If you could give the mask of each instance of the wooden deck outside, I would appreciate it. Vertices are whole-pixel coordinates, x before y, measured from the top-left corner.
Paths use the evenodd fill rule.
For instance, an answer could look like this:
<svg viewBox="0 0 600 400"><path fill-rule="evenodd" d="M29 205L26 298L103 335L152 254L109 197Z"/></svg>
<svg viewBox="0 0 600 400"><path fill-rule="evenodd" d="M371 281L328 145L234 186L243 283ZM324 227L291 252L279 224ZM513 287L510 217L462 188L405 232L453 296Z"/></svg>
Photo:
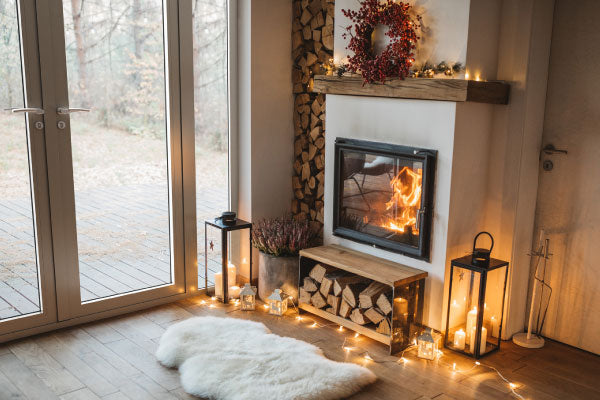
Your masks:
<svg viewBox="0 0 600 400"><path fill-rule="evenodd" d="M96 189L77 193L77 214L81 293L82 300L86 301L161 285L171 282L171 276L166 187L157 185L139 185L135 186ZM0 199L0 320L39 311L38 281L30 204L29 198L17 199ZM197 210L198 226L199 278L204 286L204 227L203 220L221 214L227 189L212 188L198 193ZM213 284L214 273L220 268L220 246L215 246L208 267L209 284Z"/></svg>

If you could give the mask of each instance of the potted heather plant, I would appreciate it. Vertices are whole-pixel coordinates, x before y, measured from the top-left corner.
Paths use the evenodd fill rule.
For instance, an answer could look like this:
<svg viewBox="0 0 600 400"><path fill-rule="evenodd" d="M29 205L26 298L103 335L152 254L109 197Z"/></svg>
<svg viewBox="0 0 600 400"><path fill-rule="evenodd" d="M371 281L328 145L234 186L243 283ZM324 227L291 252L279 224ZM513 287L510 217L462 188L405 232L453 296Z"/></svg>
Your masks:
<svg viewBox="0 0 600 400"><path fill-rule="evenodd" d="M308 221L299 221L287 216L270 219L264 219L253 225L252 232L252 244L259 252L258 296L264 301L276 289L281 289L287 294L297 299L298 293L297 285L299 264L298 255L300 250L310 247L316 238L316 234L311 228Z"/></svg>

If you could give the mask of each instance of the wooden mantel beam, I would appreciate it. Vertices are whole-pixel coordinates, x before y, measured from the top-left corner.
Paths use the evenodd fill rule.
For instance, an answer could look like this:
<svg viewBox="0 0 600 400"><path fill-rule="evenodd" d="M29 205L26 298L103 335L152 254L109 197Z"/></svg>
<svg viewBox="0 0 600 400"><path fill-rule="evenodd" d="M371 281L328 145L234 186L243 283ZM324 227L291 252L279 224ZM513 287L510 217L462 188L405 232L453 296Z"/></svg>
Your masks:
<svg viewBox="0 0 600 400"><path fill-rule="evenodd" d="M412 99L463 102L468 101L493 104L508 104L510 85L502 81L478 81L459 79L446 79L424 78L389 79L385 83L363 84L363 77L356 75L339 77L335 75L315 75L314 80L313 92L333 94Z"/></svg>

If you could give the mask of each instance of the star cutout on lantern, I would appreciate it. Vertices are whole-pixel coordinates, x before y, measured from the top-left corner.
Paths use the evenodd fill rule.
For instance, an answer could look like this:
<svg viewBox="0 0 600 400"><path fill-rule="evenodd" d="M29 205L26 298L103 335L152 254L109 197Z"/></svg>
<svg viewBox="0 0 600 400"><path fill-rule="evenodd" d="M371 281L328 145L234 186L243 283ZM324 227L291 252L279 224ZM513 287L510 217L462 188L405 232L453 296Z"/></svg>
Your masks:
<svg viewBox="0 0 600 400"><path fill-rule="evenodd" d="M464 277L464 271L463 271L459 273L459 281L462 281Z"/></svg>
<svg viewBox="0 0 600 400"><path fill-rule="evenodd" d="M209 244L209 246L211 251L214 250L214 242L211 240Z"/></svg>

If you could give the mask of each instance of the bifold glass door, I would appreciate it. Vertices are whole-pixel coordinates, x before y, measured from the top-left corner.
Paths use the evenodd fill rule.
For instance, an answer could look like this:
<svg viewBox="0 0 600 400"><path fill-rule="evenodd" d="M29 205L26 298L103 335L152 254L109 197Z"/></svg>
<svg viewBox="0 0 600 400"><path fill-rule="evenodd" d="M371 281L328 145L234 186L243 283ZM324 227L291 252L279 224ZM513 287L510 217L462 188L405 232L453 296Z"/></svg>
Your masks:
<svg viewBox="0 0 600 400"><path fill-rule="evenodd" d="M157 299L185 291L184 257L182 135L180 84L179 2L167 0L63 0L0 0L0 54L3 58L0 104L4 110L0 119L0 328L0 334L45 323L59 321Z"/></svg>
<svg viewBox="0 0 600 400"><path fill-rule="evenodd" d="M0 83L0 298L0 335L56 320L53 261L47 175L45 153L45 127L36 26L34 2L19 2L15 0L0 0Z"/></svg>
<svg viewBox="0 0 600 400"><path fill-rule="evenodd" d="M50 174L63 184L63 189L50 194L65 208L55 233L65 238L63 263L55 265L57 272L71 278L57 284L58 290L69 295L59 298L58 307L59 317L66 318L100 311L182 292L184 287L183 258L182 198L181 141L179 102L178 1L138 0L113 1L53 0L48 2L52 23L50 27L52 40L59 52L53 58L58 136L56 152L62 155L52 167Z"/></svg>

